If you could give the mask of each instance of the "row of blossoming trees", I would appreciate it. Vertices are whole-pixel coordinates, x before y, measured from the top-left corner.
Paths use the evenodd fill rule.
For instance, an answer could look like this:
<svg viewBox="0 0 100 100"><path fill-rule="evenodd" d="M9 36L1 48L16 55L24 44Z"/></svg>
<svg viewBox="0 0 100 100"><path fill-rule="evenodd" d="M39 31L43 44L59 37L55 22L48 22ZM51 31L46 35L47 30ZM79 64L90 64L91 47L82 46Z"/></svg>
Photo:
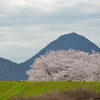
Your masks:
<svg viewBox="0 0 100 100"><path fill-rule="evenodd" d="M69 50L67 51L63 50L59 50L57 51L50 51L48 52L44 55L39 58L36 59L33 65L31 65L31 69L26 72L29 77L28 80L31 81L100 81L100 53L96 53L94 52L91 54L86 53L81 51Z"/></svg>

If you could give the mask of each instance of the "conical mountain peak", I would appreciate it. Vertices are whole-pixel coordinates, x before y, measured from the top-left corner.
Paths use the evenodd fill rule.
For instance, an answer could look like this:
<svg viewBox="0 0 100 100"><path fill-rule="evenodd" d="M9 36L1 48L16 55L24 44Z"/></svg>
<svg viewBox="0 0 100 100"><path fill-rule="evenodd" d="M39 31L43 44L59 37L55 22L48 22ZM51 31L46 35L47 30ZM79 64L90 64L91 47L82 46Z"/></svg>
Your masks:
<svg viewBox="0 0 100 100"><path fill-rule="evenodd" d="M38 53L30 59L23 63L21 63L22 66L26 66L30 67L31 63L32 65L34 61L37 57L40 57L40 55L44 55L48 50L55 50L53 51L60 50L67 50L72 49L82 51L91 53L92 49L93 50L97 52L100 51L100 48L99 48L92 42L88 40L88 39L81 35L76 34L78 33L73 32L72 33L66 34L65 34L61 36L57 39L53 41L50 43Z"/></svg>
<svg viewBox="0 0 100 100"><path fill-rule="evenodd" d="M28 78L27 74L26 76L26 71L30 69L30 65L32 65L33 64L35 59L39 57L41 56L39 55L43 55L49 50L55 50L53 51L60 50L66 50L71 49L78 50L91 53L92 50L99 52L98 51L100 52L100 48L99 48L92 42L88 40L88 39L81 35L76 34L78 33L72 32L72 33L66 34L63 35L58 38L50 43L38 53L34 56L28 60L23 63L20 64L20 65L6 59L2 58L0 58L0 80L23 80Z"/></svg>

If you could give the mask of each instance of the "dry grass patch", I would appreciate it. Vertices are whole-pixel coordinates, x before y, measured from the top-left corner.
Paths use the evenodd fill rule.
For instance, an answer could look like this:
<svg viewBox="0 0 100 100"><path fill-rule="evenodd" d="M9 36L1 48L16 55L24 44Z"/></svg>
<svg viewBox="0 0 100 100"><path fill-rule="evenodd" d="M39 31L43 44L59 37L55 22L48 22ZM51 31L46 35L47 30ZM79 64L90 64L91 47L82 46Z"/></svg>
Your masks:
<svg viewBox="0 0 100 100"><path fill-rule="evenodd" d="M100 100L100 93L96 93L87 89L80 89L82 88L75 90L68 92L69 91L61 92L55 92L49 93L38 97L28 98L18 97L11 99L14 100Z"/></svg>

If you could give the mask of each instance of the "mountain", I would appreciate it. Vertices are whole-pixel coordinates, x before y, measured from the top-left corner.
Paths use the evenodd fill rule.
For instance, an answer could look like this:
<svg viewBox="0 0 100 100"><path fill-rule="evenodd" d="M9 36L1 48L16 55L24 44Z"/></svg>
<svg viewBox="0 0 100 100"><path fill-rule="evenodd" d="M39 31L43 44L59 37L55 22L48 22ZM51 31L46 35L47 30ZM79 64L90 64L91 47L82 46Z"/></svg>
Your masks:
<svg viewBox="0 0 100 100"><path fill-rule="evenodd" d="M13 80L22 80L27 78L26 71L24 67L22 67L19 65L6 59L2 58L0 58L0 80L4 81Z"/></svg>
<svg viewBox="0 0 100 100"><path fill-rule="evenodd" d="M30 69L30 65L32 65L34 61L37 57L40 57L40 55L44 55L48 50L61 50L65 49L63 50L73 49L82 51L86 52L90 52L91 54L91 50L100 51L100 48L99 48L93 43L84 37L80 35L79 35L76 33L69 33L71 34L67 34L63 35L49 44L38 53L34 56L28 60L20 64L18 64L3 58L0 58L0 80L8 81L9 80L25 80L29 77L26 75L26 71Z"/></svg>
<svg viewBox="0 0 100 100"><path fill-rule="evenodd" d="M28 69L30 68L30 65L32 65L34 61L37 57L40 57L40 55L44 55L48 50L61 50L65 49L63 50L73 49L82 51L91 53L92 49L93 50L97 52L100 52L100 48L98 47L93 43L83 36L79 35L78 34L73 32L73 33L63 35L49 44L38 53L34 56L28 60L20 64L21 66L25 66L27 70Z"/></svg>

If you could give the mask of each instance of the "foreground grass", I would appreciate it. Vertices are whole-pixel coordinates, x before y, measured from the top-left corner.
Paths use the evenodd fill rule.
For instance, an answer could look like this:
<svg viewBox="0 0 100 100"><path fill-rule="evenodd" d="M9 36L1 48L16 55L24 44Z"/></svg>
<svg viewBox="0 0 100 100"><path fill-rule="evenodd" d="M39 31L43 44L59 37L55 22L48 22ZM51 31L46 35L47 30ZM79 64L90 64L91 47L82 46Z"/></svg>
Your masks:
<svg viewBox="0 0 100 100"><path fill-rule="evenodd" d="M100 93L97 93L93 91L86 89L77 89L75 90L69 91L55 92L50 93L37 97L27 98L19 97L15 97L10 100L100 100Z"/></svg>
<svg viewBox="0 0 100 100"><path fill-rule="evenodd" d="M36 97L49 93L53 93L51 92L55 93L58 92L56 93L61 92L68 91L68 92L79 89L87 89L94 92L95 93L99 93L100 91L100 82L2 82L1 80L0 85L0 100L11 100L11 98L18 98L16 97L27 98L25 99L30 98ZM30 100L32 100L31 98Z"/></svg>

